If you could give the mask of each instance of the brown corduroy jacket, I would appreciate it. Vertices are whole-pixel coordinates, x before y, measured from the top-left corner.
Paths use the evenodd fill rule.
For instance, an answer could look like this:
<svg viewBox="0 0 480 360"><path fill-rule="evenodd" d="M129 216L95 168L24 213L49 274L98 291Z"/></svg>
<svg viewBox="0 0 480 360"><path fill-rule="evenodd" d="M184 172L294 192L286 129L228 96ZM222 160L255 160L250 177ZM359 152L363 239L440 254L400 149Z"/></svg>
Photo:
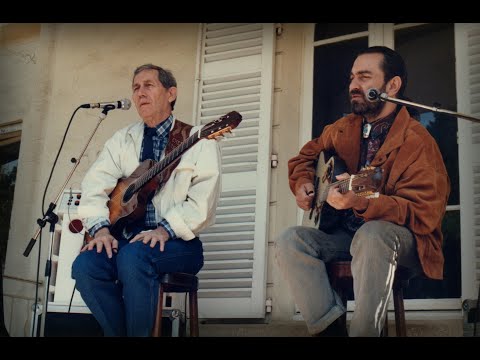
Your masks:
<svg viewBox="0 0 480 360"><path fill-rule="evenodd" d="M354 211L356 215L367 221L374 220L385 220L409 228L415 236L419 258L425 275L433 279L443 279L444 258L442 250L443 235L441 229L441 225L450 191L450 181L437 143L425 128L415 119L411 117L404 106L399 112L383 144L371 162L371 166L384 168L383 184L378 198L368 199L368 207L363 211ZM321 151L333 151L345 162L350 174L355 174L358 167L362 118L354 114L350 114L325 127L321 136L305 144L298 155L289 160L288 166L290 190L294 193L303 184L313 181L315 172L314 163Z"/></svg>

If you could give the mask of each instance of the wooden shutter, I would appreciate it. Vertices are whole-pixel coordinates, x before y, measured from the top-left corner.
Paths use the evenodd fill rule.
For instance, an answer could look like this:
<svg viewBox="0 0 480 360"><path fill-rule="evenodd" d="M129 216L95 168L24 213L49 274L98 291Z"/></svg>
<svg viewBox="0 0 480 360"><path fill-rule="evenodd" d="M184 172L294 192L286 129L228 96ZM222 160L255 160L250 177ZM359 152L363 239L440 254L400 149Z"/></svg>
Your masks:
<svg viewBox="0 0 480 360"><path fill-rule="evenodd" d="M222 190L220 202L216 212L216 224L202 233L201 238L204 247L205 263L200 273L199 304L199 317L204 318L260 318L265 316L267 226L269 202L271 115L273 88L274 24L204 24L202 28L202 37L199 91L197 117L203 125L233 110L238 111L244 118L232 136L221 141L222 157Z"/></svg>

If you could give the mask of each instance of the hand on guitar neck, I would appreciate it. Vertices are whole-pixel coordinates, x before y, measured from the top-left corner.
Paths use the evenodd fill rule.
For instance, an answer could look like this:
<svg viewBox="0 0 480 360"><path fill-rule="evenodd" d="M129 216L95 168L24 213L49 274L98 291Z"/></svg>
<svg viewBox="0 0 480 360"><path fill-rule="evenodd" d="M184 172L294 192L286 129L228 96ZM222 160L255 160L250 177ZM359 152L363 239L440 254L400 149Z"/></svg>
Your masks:
<svg viewBox="0 0 480 360"><path fill-rule="evenodd" d="M359 211L365 210L368 204L368 199L365 197L357 196L354 191L350 190L344 193L343 194L340 188L339 184L330 187L328 193L326 201L329 205L338 210L344 210L352 208ZM335 177L339 182L343 180L348 180L351 176L347 173L343 173Z"/></svg>

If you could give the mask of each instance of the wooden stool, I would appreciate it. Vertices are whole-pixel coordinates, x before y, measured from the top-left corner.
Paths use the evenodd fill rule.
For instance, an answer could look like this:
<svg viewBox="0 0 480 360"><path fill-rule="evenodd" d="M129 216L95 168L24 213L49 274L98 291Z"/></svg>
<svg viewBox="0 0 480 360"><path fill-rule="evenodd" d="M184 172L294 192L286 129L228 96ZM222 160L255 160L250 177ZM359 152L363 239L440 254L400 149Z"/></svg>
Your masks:
<svg viewBox="0 0 480 360"><path fill-rule="evenodd" d="M406 337L405 315L403 297L403 289L408 287L409 281L414 275L411 271L404 267L398 266L396 271L392 289L393 291L394 309L395 315L396 335L399 337ZM332 287L341 298L346 309L347 305L347 300L348 290L353 288L353 279L351 271L351 261L337 261L326 264L329 277ZM382 332L382 336L388 336L388 310L385 319L385 323ZM346 313L344 313L339 321L346 328L347 324L346 319Z"/></svg>
<svg viewBox="0 0 480 360"><path fill-rule="evenodd" d="M161 337L161 329L163 306L163 298L165 292L184 293L189 293L190 330L190 337L199 337L198 310L198 299L197 295L198 285L198 279L195 275L184 273L166 273L159 279L159 294L157 304L157 309L154 327L152 333L153 337Z"/></svg>

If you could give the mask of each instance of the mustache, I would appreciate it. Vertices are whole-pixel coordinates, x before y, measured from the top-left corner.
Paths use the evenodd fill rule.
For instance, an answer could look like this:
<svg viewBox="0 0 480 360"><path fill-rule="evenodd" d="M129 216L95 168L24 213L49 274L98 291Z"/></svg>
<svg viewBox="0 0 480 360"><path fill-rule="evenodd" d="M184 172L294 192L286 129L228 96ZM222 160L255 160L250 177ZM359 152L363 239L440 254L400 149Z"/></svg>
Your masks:
<svg viewBox="0 0 480 360"><path fill-rule="evenodd" d="M357 95L364 96L364 94L361 90L357 89L352 90L349 94L351 98L353 95Z"/></svg>

